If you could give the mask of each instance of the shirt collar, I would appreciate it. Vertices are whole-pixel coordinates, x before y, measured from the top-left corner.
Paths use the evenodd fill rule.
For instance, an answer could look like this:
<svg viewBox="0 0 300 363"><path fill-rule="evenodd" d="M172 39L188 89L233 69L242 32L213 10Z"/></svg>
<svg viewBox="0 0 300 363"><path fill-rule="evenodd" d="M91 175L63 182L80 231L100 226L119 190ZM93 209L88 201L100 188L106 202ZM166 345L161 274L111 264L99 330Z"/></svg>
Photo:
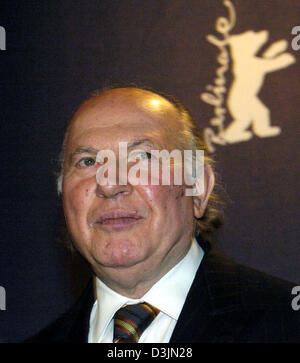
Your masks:
<svg viewBox="0 0 300 363"><path fill-rule="evenodd" d="M114 315L123 305L134 304L145 301L154 306L173 319L178 320L179 316L192 283L204 254L204 252L195 239L194 239L188 252L185 257L166 274L140 299L131 299L121 295L111 289L106 285L97 277L95 278L96 300L91 318L91 324L93 325L94 337L95 342L101 337Z"/></svg>

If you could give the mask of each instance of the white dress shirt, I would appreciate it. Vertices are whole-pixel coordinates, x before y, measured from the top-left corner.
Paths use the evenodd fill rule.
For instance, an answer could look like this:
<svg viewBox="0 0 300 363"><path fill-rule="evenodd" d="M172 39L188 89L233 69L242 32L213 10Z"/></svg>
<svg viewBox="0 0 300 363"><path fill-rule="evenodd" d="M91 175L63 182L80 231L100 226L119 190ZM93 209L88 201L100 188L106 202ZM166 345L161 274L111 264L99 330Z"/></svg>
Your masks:
<svg viewBox="0 0 300 363"><path fill-rule="evenodd" d="M158 315L143 333L139 340L139 343L168 343L170 339L197 271L204 254L202 250L194 238L190 249L184 258L165 275L140 299L131 299L121 295L111 289L97 277L95 283L96 300L93 306L90 317L90 326L88 338L88 343L112 343L113 339L114 322L113 317L117 310L126 305L131 304L136 304L142 302L147 302L161 311Z"/></svg>

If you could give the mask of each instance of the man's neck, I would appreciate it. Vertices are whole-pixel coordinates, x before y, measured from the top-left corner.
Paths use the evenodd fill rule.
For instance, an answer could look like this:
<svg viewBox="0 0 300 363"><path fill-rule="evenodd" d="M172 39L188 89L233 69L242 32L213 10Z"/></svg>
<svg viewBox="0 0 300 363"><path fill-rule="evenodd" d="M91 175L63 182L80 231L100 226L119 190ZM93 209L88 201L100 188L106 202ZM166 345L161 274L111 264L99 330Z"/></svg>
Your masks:
<svg viewBox="0 0 300 363"><path fill-rule="evenodd" d="M94 274L106 285L111 289L123 296L133 299L139 299L142 297L165 275L185 257L191 247L189 245L176 260L172 261L174 263L168 263L163 259L158 267L153 271L150 266L148 274L144 269L141 274L140 266L134 266L131 268L124 268L114 269L113 274L111 270L109 274L99 273Z"/></svg>

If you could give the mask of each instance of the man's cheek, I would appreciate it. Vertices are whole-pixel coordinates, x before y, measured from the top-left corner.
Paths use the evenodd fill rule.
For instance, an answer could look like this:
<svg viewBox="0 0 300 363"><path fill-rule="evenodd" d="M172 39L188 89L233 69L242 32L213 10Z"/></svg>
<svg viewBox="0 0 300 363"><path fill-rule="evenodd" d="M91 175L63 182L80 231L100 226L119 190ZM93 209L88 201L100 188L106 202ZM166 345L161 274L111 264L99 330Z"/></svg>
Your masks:
<svg viewBox="0 0 300 363"><path fill-rule="evenodd" d="M151 202L156 206L162 205L166 208L168 203L175 203L181 199L184 195L184 187L182 186L167 186L161 185L157 186L153 185L149 185L143 188L144 192L147 195L147 199Z"/></svg>
<svg viewBox="0 0 300 363"><path fill-rule="evenodd" d="M95 188L95 180L91 180L90 178L85 179L71 178L70 179L66 179L63 184L63 195L65 199L74 200L78 203L78 201L90 198L91 194L94 192Z"/></svg>
<svg viewBox="0 0 300 363"><path fill-rule="evenodd" d="M142 186L140 187L143 189L143 193L147 195L149 201L154 201L159 199L159 197L165 195L163 186L159 185L155 185L149 184L150 185Z"/></svg>
<svg viewBox="0 0 300 363"><path fill-rule="evenodd" d="M88 193L87 189L83 190L79 188L70 188L72 189L67 189L66 191L63 195L63 200L64 210L67 217L73 217L71 218L77 217L82 214L83 214L87 207L88 197L87 198Z"/></svg>

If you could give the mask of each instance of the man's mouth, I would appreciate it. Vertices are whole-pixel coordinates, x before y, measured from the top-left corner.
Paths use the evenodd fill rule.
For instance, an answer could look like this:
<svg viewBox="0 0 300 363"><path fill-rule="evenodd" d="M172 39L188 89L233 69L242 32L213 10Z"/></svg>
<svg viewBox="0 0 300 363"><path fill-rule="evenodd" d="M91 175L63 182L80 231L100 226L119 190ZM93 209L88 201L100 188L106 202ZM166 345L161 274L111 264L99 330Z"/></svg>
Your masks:
<svg viewBox="0 0 300 363"><path fill-rule="evenodd" d="M142 219L143 219L136 211L132 212L117 210L119 211L114 211L107 213L104 214L97 219L95 223L96 224L101 228L108 229L117 230L126 228L138 222Z"/></svg>

